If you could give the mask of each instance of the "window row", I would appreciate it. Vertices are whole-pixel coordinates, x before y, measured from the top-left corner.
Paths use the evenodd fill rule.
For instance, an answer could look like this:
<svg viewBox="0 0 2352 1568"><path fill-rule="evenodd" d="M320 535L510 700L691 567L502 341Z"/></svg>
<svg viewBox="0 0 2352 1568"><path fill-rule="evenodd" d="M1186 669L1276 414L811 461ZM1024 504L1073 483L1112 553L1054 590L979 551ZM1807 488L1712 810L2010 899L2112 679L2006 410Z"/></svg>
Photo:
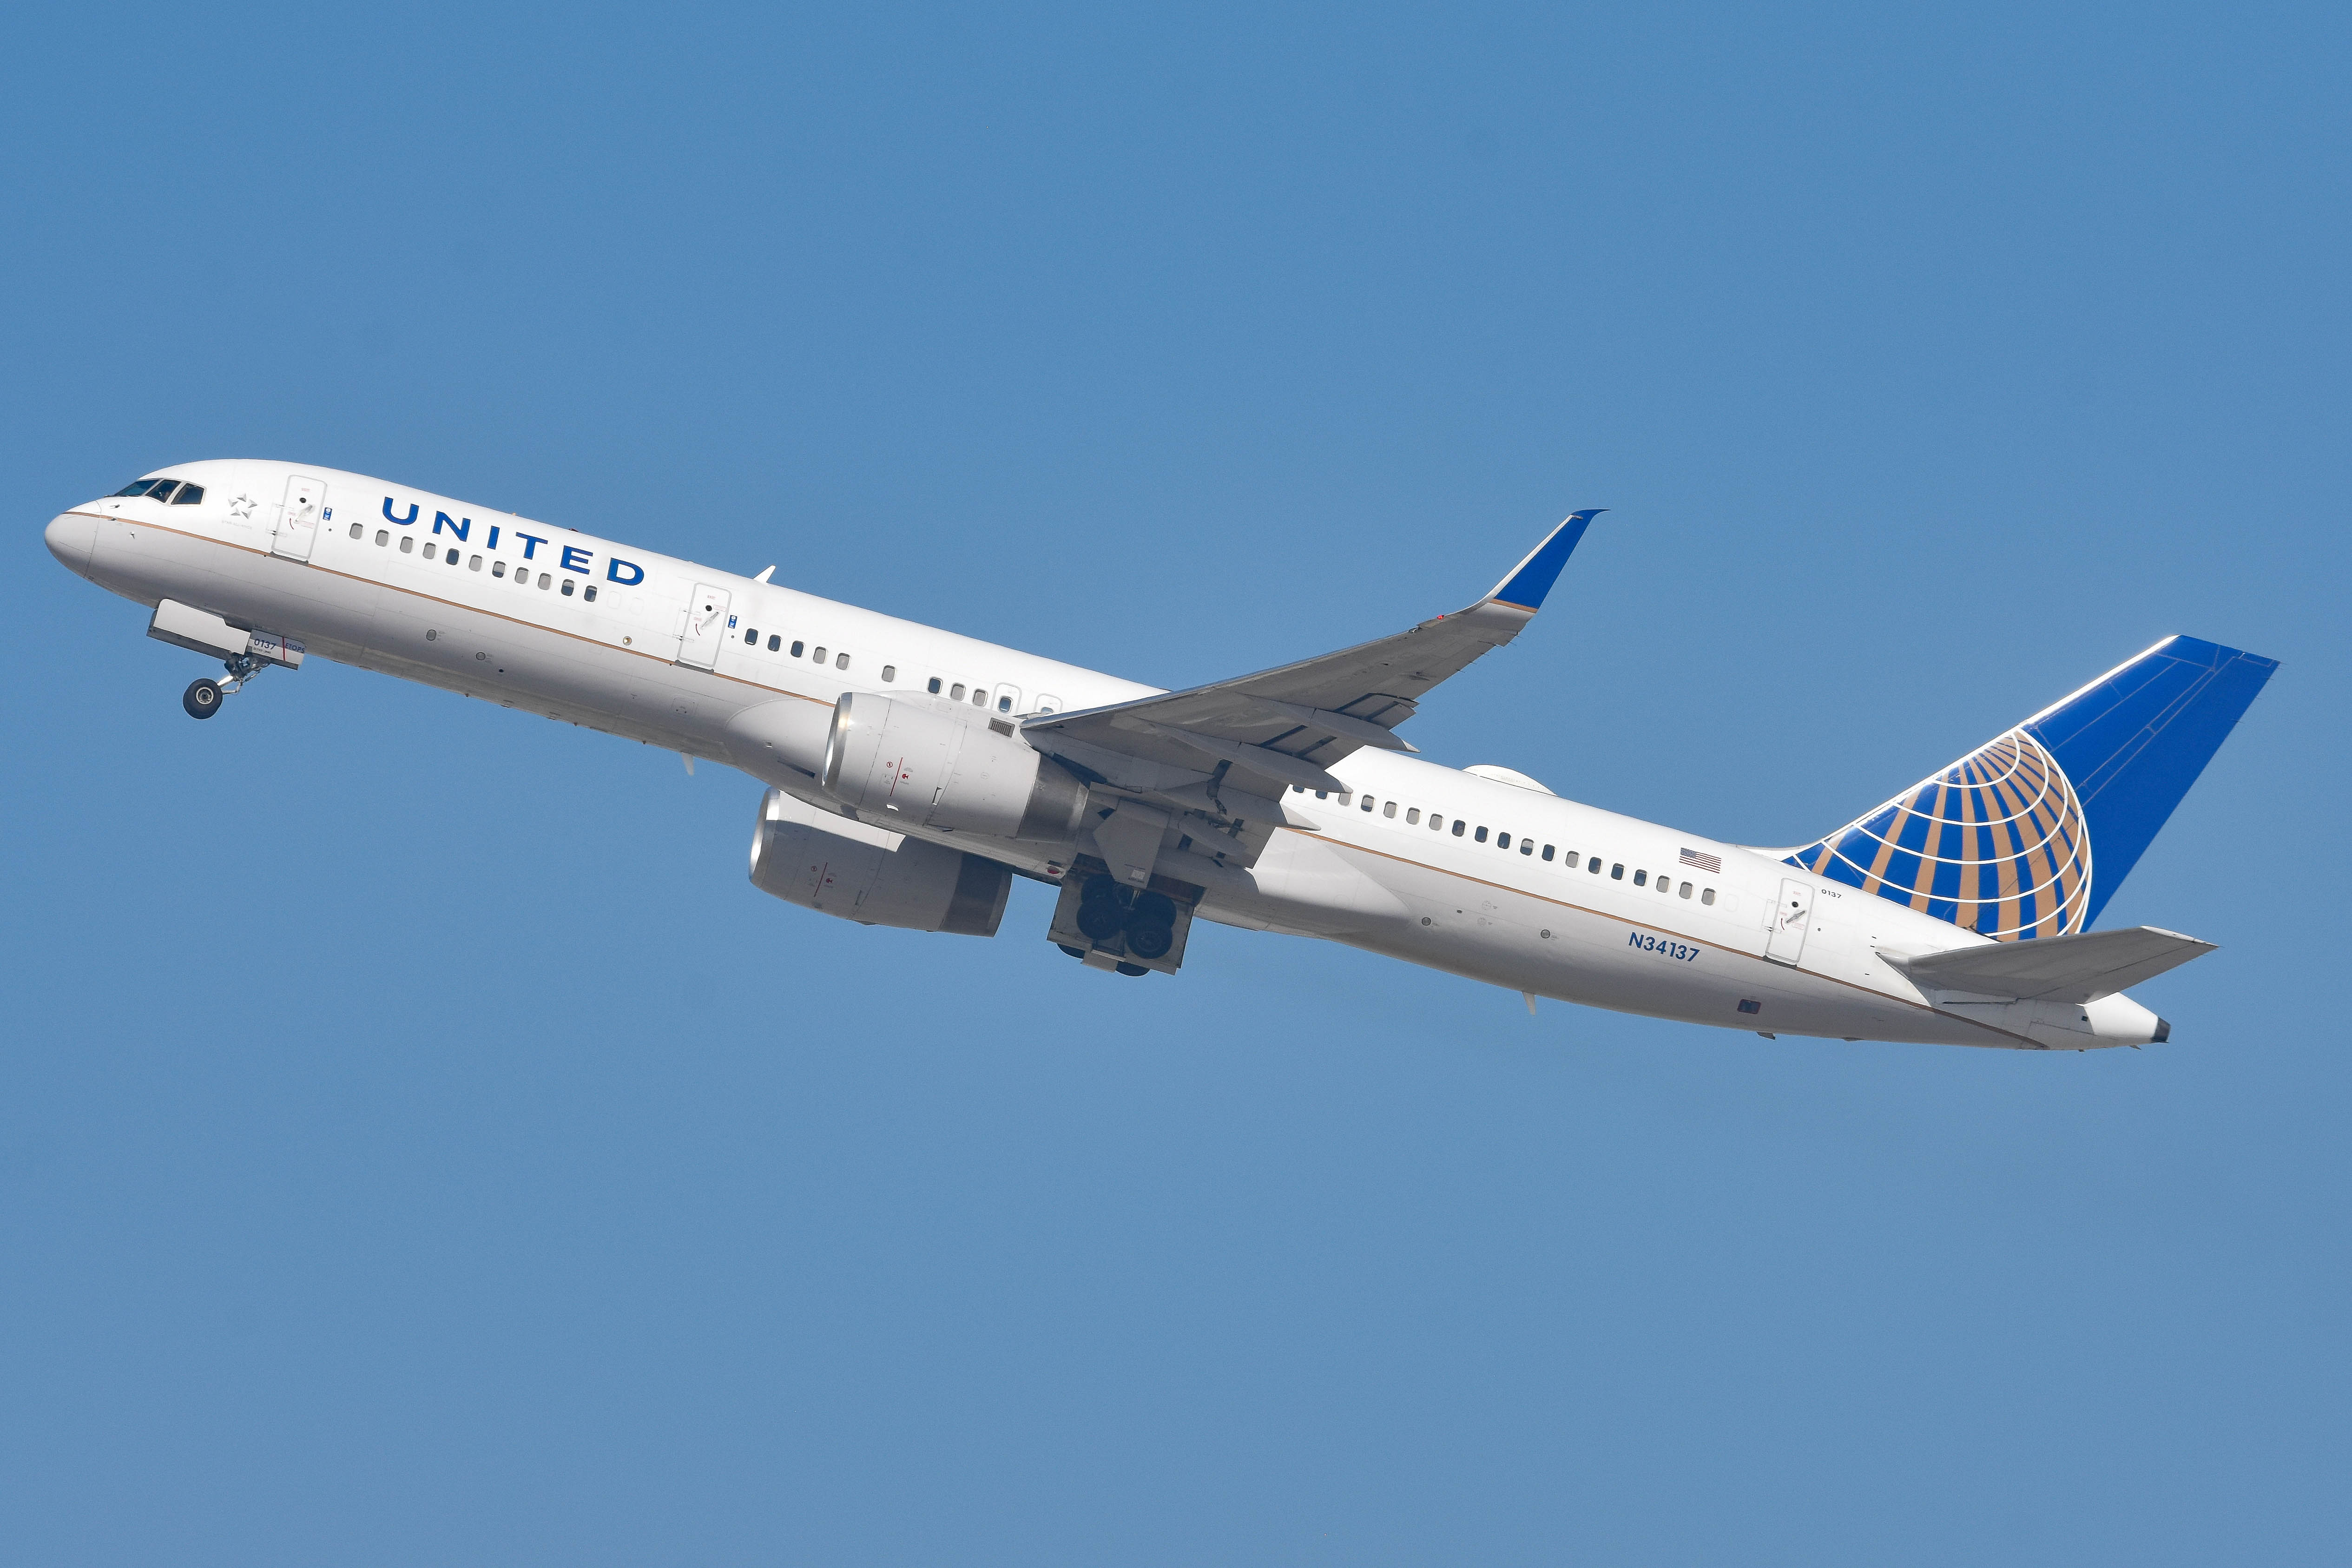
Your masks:
<svg viewBox="0 0 2352 1568"><path fill-rule="evenodd" d="M201 486L168 479L151 479L135 481L115 493L118 497L144 497L168 504L200 504L205 492Z"/></svg>
<svg viewBox="0 0 2352 1568"><path fill-rule="evenodd" d="M445 550L429 540L422 545L423 559L429 562L440 559L452 568L464 564L469 571L481 572L486 558L478 553L465 558L455 546ZM570 576L561 577L561 593L564 597L578 595L586 602L596 602L599 587L592 583L582 584ZM533 574L527 563L517 563L510 577L515 585L532 586ZM417 537L404 534L398 541L398 551L404 555L417 552ZM509 578L509 563L503 560L490 562L490 576L499 579ZM556 584L555 574L542 571L536 574L536 586L544 591ZM388 547L393 543L389 531L378 529L373 541L378 547ZM362 525L353 524L349 531L352 539L361 539L365 531Z"/></svg>
<svg viewBox="0 0 2352 1568"><path fill-rule="evenodd" d="M945 695L951 700L961 702L966 700L966 683L953 682L943 694L941 678L932 677L927 682L927 692L935 695ZM1003 713L1012 713L1018 693L1014 689L1007 688L1001 690L996 701L997 711ZM974 685L970 689L970 700L972 705L984 709L989 706L989 689L982 685ZM1055 710L1051 706L1041 706L1041 711L1051 712Z"/></svg>
<svg viewBox="0 0 2352 1568"><path fill-rule="evenodd" d="M839 672L852 669L853 657L847 651L831 650L824 644L812 646L804 639L788 639L782 633L762 633L759 628L747 626L741 629L741 643L748 647L764 647L767 652L782 654L795 660L805 658L820 667L827 664ZM997 712L1010 715L1019 707L1019 689L1004 685L992 689L985 684L951 683L937 676L926 681L926 691L961 703L967 700L984 710L992 705ZM1060 699L1048 695L1040 697L1036 711L1046 714L1059 710ZM880 667L879 677L884 683L896 683L898 669L892 663Z"/></svg>
<svg viewBox="0 0 2352 1568"><path fill-rule="evenodd" d="M761 634L757 628L745 628L741 641L748 647L758 647L761 641ZM841 671L851 668L852 656L845 651L834 655L834 667ZM783 651L783 639L780 634L770 634L766 639L767 650L772 652ZM820 644L809 657L814 663L822 666L827 662L828 649ZM797 659L803 657L807 646L803 640L793 640L789 647L789 657ZM885 665L882 674L883 680L895 681L895 667Z"/></svg>
<svg viewBox="0 0 2352 1568"><path fill-rule="evenodd" d="M1633 885L1638 888L1654 886L1661 894L1689 900L1696 890L1700 903L1711 906L1717 901L1717 889L1711 886L1701 888L1685 879L1677 885L1671 873L1660 872L1654 881L1647 868L1636 868L1632 874ZM1450 821L1450 836L1482 844L1491 843L1501 851L1514 848L1514 835L1507 830L1491 833L1487 826L1475 826L1457 816ZM1535 841L1521 834L1517 840L1517 854L1560 865L1563 870L1577 870L1580 854L1572 849L1560 856L1553 844L1541 845L1539 858ZM1368 794L1360 796L1344 790L1336 793L1337 804L1344 808L1354 803L1365 815L1378 810L1381 818L1394 820L1400 816L1400 803L1392 798L1383 802ZM1426 827L1434 832L1448 832L1449 822L1442 814L1432 810L1426 816ZM1403 807L1402 819L1406 826L1423 826L1423 813L1419 807ZM1583 868L1590 874L1600 875L1605 863L1601 857L1591 857ZM1612 863L1608 874L1612 880L1625 880L1627 867L1622 863ZM1334 791L1317 790L1312 793L1318 800L1333 799ZM1307 793L1304 785L1293 785L1293 793Z"/></svg>

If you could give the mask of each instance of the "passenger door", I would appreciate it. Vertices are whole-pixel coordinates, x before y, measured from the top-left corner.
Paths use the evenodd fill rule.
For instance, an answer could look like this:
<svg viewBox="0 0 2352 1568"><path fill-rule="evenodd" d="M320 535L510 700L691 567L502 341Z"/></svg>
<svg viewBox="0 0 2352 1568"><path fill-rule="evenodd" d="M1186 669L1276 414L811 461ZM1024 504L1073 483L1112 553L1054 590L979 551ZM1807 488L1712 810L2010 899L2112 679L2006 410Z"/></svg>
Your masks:
<svg viewBox="0 0 2352 1568"><path fill-rule="evenodd" d="M687 609L685 626L677 663L704 669L714 669L718 653L727 626L730 596L729 591L712 584L697 584Z"/></svg>
<svg viewBox="0 0 2352 1568"><path fill-rule="evenodd" d="M1798 963L1809 928L1813 892L1811 883L1794 879L1783 879L1769 931L1766 957L1791 966Z"/></svg>
<svg viewBox="0 0 2352 1568"><path fill-rule="evenodd" d="M325 490L322 481L305 476L290 476L272 541L272 554L299 562L307 562L311 554L318 531Z"/></svg>

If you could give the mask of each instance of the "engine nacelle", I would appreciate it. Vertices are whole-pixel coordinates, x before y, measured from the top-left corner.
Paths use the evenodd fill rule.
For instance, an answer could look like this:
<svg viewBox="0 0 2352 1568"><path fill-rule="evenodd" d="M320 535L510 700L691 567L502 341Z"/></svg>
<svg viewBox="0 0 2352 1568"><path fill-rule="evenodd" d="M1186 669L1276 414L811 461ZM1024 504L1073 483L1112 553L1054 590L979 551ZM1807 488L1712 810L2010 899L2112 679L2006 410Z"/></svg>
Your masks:
<svg viewBox="0 0 2352 1568"><path fill-rule="evenodd" d="M890 835L822 812L772 788L764 798L751 852L751 879L761 890L796 904L863 924L982 936L994 936L1006 904L1012 872L1000 863L908 837L889 848Z"/></svg>
<svg viewBox="0 0 2352 1568"><path fill-rule="evenodd" d="M882 822L1048 842L1075 839L1087 803L1087 786L1066 770L981 715L963 716L916 702L864 693L846 693L839 699L826 740L820 781L826 793Z"/></svg>

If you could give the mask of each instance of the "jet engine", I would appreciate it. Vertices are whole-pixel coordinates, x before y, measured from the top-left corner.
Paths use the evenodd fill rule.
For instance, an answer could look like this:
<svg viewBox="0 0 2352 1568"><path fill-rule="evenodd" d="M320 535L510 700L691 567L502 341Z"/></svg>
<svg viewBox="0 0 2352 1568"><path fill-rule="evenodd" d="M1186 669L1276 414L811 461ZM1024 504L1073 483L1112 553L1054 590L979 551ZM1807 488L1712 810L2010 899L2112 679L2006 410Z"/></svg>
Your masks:
<svg viewBox="0 0 2352 1568"><path fill-rule="evenodd" d="M898 836L831 816L772 788L764 798L751 852L751 879L761 890L796 904L863 924L982 936L994 936L1006 904L1012 872L1000 863L908 837L891 847Z"/></svg>
<svg viewBox="0 0 2352 1568"><path fill-rule="evenodd" d="M837 702L826 742L819 781L829 795L887 823L1062 843L1076 837L1088 799L1086 785L1071 773L1018 739L1010 722L869 693L846 693Z"/></svg>

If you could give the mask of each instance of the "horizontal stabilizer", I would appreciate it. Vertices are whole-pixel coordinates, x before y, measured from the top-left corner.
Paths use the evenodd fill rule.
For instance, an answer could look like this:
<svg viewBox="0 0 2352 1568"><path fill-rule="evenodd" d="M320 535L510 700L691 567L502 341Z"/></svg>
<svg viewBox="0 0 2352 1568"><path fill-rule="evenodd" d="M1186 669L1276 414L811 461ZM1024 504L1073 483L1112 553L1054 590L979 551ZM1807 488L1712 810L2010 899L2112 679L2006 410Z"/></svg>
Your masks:
<svg viewBox="0 0 2352 1568"><path fill-rule="evenodd" d="M1974 946L1913 956L1883 951L1885 960L1923 989L2013 999L2083 1004L2113 994L2213 950L2217 945L2154 927L2137 927Z"/></svg>

